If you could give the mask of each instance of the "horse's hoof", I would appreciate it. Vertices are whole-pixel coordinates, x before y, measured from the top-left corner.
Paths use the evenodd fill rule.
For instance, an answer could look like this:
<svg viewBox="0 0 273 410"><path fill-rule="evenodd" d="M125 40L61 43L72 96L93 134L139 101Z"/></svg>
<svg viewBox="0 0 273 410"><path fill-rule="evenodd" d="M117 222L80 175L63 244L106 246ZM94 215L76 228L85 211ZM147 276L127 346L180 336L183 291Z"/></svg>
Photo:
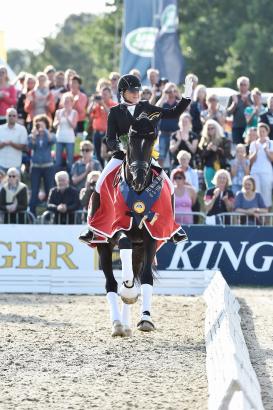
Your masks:
<svg viewBox="0 0 273 410"><path fill-rule="evenodd" d="M128 287L127 285L126 287L126 282L123 282L123 283L120 288L119 293L122 300L125 304L135 304L138 298L138 291L136 287L133 282L132 286Z"/></svg>
<svg viewBox="0 0 273 410"><path fill-rule="evenodd" d="M141 331L148 332L154 331L155 330L155 326L150 316L148 315L142 315L141 319L137 325L137 329Z"/></svg>
<svg viewBox="0 0 273 410"><path fill-rule="evenodd" d="M114 337L121 336L119 337L124 337L126 336L123 325L122 324L119 320L115 320L113 323L112 327L112 331L111 336Z"/></svg>
<svg viewBox="0 0 273 410"><path fill-rule="evenodd" d="M124 329L125 337L132 337L132 330L128 325L124 325Z"/></svg>

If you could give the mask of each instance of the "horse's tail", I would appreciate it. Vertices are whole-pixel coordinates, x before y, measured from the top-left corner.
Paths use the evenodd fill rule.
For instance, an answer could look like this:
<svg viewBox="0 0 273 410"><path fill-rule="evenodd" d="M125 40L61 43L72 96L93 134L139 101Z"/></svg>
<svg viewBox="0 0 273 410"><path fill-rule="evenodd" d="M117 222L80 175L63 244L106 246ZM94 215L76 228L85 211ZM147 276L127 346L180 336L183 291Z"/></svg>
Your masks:
<svg viewBox="0 0 273 410"><path fill-rule="evenodd" d="M144 261L144 247L143 243L139 243L141 244L133 244L132 254L132 258L133 268L134 278L137 283L140 283L141 275L143 267ZM157 271L155 262L153 262L152 267L152 271L153 279L157 279Z"/></svg>

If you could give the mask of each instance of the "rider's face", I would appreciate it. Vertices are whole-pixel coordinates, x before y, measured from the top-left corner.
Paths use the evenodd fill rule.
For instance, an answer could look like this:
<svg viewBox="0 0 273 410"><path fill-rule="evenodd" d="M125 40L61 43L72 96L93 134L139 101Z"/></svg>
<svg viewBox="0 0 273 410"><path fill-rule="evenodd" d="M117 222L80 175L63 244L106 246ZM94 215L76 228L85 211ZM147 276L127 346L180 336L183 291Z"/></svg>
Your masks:
<svg viewBox="0 0 273 410"><path fill-rule="evenodd" d="M135 104L137 104L138 103L140 99L140 95L139 91L132 91L126 90L124 93L124 99L130 103Z"/></svg>

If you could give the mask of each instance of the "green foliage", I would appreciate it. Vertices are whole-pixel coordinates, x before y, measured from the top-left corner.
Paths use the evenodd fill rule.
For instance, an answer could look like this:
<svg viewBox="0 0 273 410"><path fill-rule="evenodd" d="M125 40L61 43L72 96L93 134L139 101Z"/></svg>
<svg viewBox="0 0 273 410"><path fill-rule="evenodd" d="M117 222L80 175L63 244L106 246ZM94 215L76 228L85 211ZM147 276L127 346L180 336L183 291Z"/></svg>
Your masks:
<svg viewBox="0 0 273 410"><path fill-rule="evenodd" d="M273 48L272 44L273 32L273 0L250 0L246 2L238 0L184 0L178 2L180 39L186 62L186 72L194 72L198 75L200 82L210 86L228 86L235 87L237 77L241 75L249 76L253 85L257 86L266 91L273 91L272 73L273 69ZM58 69L74 68L83 78L85 89L89 92L93 92L98 78L107 76L111 70L119 70L119 60L121 44L122 16L123 0L111 0L109 4L109 12L103 15L97 16L88 14L72 15L60 26L56 37L44 37L44 47L42 52L37 55L29 51L11 50L8 55L10 65L17 72L22 70L34 73L42 69L48 64L52 64Z"/></svg>
<svg viewBox="0 0 273 410"><path fill-rule="evenodd" d="M235 0L223 1L211 0L186 0L178 2L180 26L180 38L186 60L187 71L195 72L199 77L200 81L208 85L228 86L235 87L237 76L246 75L250 77L252 84L258 86L265 91L273 91L272 74L273 64L271 40L273 36L272 20L273 16L273 2L269 0L250 0L246 2Z"/></svg>
<svg viewBox="0 0 273 410"><path fill-rule="evenodd" d="M128 138L129 140L128 134L124 134L120 136L119 139L121 143L124 150L126 150L128 146Z"/></svg>

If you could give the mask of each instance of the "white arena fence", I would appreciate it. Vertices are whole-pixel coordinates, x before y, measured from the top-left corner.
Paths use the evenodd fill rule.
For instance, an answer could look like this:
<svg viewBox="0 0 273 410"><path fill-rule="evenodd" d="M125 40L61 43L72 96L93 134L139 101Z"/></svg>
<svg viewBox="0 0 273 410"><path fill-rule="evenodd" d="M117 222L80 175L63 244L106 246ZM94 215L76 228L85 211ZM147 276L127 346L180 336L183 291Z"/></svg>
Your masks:
<svg viewBox="0 0 273 410"><path fill-rule="evenodd" d="M0 293L42 293L75 294L105 294L105 281L103 272L100 270L97 251L79 242L78 236L83 229L83 225L20 225L0 225ZM211 271L197 270L187 270L168 268L158 271L154 290L156 294L175 295L201 295L210 282L212 275ZM122 281L119 264L119 250L113 252L114 271L118 281Z"/></svg>
<svg viewBox="0 0 273 410"><path fill-rule="evenodd" d="M236 225L242 226L246 225L257 226L273 226L273 213L267 213L261 214L256 218L250 215L246 215L242 213L236 212L231 212L227 213L222 213L217 215L218 220L221 225L227 225L238 226Z"/></svg>
<svg viewBox="0 0 273 410"><path fill-rule="evenodd" d="M261 410L264 408L262 404L260 386L250 360L248 351L241 328L239 312L240 306L220 272L218 271L205 291L204 296L207 306L205 322L205 337L207 354L206 363L208 381L209 397L208 410Z"/></svg>
<svg viewBox="0 0 273 410"><path fill-rule="evenodd" d="M224 213L217 214L215 224L219 225L246 226L273 226L273 213L268 213L262 214L257 218L237 212L230 212ZM54 224L54 213L50 211L46 211L41 215L36 218L30 211L25 211L16 213L14 221L13 218L10 214L7 214L5 224ZM87 211L83 210L79 210L65 216L57 215L57 224L73 224L77 225L80 224L85 225L87 218ZM194 225L211 225L212 223L207 221L206 214L203 212L178 212L177 215L187 218L190 216L194 219ZM0 225L4 223L4 214L0 212Z"/></svg>

